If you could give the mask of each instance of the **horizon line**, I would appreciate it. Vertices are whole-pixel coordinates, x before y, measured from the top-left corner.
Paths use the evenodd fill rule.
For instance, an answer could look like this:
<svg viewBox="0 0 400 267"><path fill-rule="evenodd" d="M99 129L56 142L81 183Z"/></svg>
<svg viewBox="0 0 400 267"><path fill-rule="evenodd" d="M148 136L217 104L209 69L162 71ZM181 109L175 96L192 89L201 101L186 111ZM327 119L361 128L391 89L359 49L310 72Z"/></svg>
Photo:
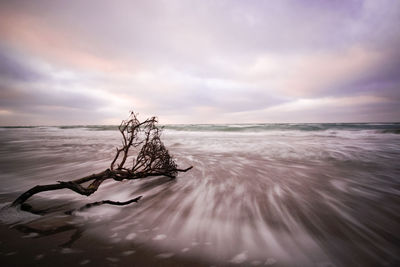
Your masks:
<svg viewBox="0 0 400 267"><path fill-rule="evenodd" d="M160 126L179 125L246 125L257 124L261 125L262 124L400 124L400 121L376 121L372 122L257 122L235 123L159 123ZM44 127L88 127L109 126L117 126L118 128L119 124L65 124L59 125L0 125L0 128L21 128Z"/></svg>

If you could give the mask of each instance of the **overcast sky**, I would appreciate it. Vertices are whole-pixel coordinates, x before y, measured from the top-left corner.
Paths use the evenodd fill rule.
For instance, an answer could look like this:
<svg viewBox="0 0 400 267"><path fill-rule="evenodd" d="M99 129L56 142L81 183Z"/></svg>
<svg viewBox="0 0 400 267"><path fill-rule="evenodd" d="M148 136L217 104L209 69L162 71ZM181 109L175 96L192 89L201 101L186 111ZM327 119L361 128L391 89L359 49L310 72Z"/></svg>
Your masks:
<svg viewBox="0 0 400 267"><path fill-rule="evenodd" d="M0 1L0 125L118 124L132 108L143 117L157 115L162 123L224 123L269 122L349 122L400 121L400 0L345 0L209 1L205 0L125 1L86 0L82 1L4 1Z"/></svg>

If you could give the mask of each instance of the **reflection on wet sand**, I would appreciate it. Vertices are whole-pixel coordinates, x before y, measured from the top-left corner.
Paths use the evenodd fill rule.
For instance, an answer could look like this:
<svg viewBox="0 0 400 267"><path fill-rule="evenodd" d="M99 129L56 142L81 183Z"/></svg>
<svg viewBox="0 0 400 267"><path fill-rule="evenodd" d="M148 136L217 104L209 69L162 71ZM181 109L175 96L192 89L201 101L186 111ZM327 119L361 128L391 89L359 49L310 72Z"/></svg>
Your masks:
<svg viewBox="0 0 400 267"><path fill-rule="evenodd" d="M21 212L29 212L34 214L43 215L40 219L35 220L31 222L20 224L18 223L10 227L24 233L25 233L27 238L40 238L55 235L64 232L72 232L71 236L66 242L59 245L59 246L68 248L72 247L73 243L80 238L85 230L85 224L79 220L75 220L69 211L76 209L71 209L64 212L52 212L52 209L66 208L67 204L63 204L59 203L59 205L55 207L41 210L34 208L28 204L25 204L22 208ZM173 182L176 180L166 177L156 177L141 184L138 190L150 190L160 185L167 183ZM130 234L125 238L128 240L132 240L135 235ZM5 208L15 209L7 206Z"/></svg>

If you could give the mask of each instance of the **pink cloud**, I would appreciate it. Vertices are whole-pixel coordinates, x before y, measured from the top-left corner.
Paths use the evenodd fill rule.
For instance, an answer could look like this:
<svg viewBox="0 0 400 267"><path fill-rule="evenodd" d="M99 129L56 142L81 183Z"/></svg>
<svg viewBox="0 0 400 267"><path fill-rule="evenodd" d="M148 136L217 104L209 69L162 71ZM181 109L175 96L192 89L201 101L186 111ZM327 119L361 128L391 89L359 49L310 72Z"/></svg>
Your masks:
<svg viewBox="0 0 400 267"><path fill-rule="evenodd" d="M3 10L0 14L0 33L4 41L10 46L30 55L50 63L78 69L100 71L106 72L111 71L115 71L126 68L125 64L96 54L96 47L93 47L86 37L74 32L60 28L55 28L45 22L39 18L21 13L15 13L7 12Z"/></svg>

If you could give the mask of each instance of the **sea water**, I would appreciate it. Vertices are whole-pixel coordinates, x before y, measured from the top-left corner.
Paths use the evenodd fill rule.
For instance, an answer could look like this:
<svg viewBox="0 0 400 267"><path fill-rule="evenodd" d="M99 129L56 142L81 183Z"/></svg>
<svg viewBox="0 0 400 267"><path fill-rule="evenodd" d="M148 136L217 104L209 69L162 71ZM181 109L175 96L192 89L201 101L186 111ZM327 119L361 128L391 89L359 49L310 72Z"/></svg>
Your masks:
<svg viewBox="0 0 400 267"><path fill-rule="evenodd" d="M102 206L72 215L72 222L90 226L90 234L111 243L132 242L153 248L160 259L179 256L200 258L212 264L298 266L393 266L399 263L400 193L400 124L392 123L370 124L248 124L226 125L165 125L162 139L180 168L193 167L190 171L181 174L175 179L156 177L124 182L107 181L89 199L67 190L40 193L28 201L50 209L62 210L66 202L77 208L89 202L106 199L123 201L142 195L140 203L122 207ZM107 169L114 156L116 147L121 144L121 138L116 126L64 126L60 127L0 127L0 203L3 207L24 191L35 185L53 183L60 180L71 180Z"/></svg>

